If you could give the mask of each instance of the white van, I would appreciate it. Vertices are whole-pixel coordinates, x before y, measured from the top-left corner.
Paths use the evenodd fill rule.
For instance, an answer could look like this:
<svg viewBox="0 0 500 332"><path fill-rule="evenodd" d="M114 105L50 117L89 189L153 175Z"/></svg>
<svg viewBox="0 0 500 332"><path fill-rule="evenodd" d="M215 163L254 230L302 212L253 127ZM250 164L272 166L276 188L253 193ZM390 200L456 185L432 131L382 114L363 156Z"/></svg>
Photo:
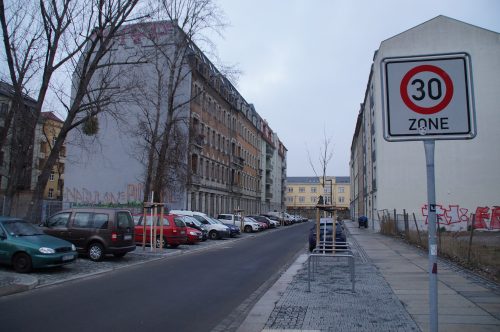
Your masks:
<svg viewBox="0 0 500 332"><path fill-rule="evenodd" d="M204 213L195 211L183 210L172 210L168 213L179 215L191 216L193 217L205 225L208 231L208 237L212 240L226 238L230 238L230 231L228 227L224 225L215 222L209 218L209 216Z"/></svg>

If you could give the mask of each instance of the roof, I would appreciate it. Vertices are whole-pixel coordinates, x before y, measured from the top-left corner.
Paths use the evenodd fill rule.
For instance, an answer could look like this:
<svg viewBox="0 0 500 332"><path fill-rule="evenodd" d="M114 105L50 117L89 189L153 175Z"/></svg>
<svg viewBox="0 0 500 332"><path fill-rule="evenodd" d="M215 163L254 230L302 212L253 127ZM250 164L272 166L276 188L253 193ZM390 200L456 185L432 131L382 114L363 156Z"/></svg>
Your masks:
<svg viewBox="0 0 500 332"><path fill-rule="evenodd" d="M287 183L304 183L319 184L319 178L317 177L287 177Z"/></svg>
<svg viewBox="0 0 500 332"><path fill-rule="evenodd" d="M335 183L340 184L349 184L350 182L350 177L348 176L338 176L340 177L335 177Z"/></svg>
<svg viewBox="0 0 500 332"><path fill-rule="evenodd" d="M292 183L303 184L320 184L320 178L318 177L287 177L287 183L292 184ZM327 181L329 181L329 179L334 178L336 184L349 184L350 182L350 177L348 176L327 176Z"/></svg>
<svg viewBox="0 0 500 332"><path fill-rule="evenodd" d="M49 120L50 120L63 123L63 120L62 120L51 111L47 112L41 112L41 116Z"/></svg>

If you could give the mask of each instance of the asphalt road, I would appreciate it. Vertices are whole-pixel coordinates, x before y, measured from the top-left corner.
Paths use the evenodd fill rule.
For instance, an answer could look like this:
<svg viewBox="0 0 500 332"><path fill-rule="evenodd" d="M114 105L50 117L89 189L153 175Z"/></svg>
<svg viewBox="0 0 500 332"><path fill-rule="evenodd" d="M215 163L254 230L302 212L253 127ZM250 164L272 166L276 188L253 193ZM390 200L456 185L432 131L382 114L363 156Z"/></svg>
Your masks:
<svg viewBox="0 0 500 332"><path fill-rule="evenodd" d="M294 261L295 257L306 250L307 236L311 223L306 223L284 228L276 232L264 233L210 249L177 256L66 283L42 288L0 299L0 331L179 331L231 331L237 328L260 295L271 286L285 268Z"/></svg>

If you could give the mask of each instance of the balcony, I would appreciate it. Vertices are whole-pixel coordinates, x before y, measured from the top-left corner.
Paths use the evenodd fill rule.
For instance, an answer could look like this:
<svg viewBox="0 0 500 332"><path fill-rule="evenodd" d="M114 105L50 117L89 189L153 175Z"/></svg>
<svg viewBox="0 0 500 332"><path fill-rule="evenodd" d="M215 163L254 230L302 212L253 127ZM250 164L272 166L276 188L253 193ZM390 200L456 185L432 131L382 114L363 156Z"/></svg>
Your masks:
<svg viewBox="0 0 500 332"><path fill-rule="evenodd" d="M244 158L232 155L231 158L231 162L233 166L239 169L243 169L244 165Z"/></svg>
<svg viewBox="0 0 500 332"><path fill-rule="evenodd" d="M233 193L241 194L242 192L242 188L236 185L233 185L231 189Z"/></svg>
<svg viewBox="0 0 500 332"><path fill-rule="evenodd" d="M200 151L203 147L204 143L204 135L200 134L195 134L192 140L192 142L195 148L198 148Z"/></svg>
<svg viewBox="0 0 500 332"><path fill-rule="evenodd" d="M273 198L273 194L269 192L266 192L265 196L267 200L268 199L272 199Z"/></svg>
<svg viewBox="0 0 500 332"><path fill-rule="evenodd" d="M269 177L266 177L266 186L267 184L272 185L273 183L273 179Z"/></svg>
<svg viewBox="0 0 500 332"><path fill-rule="evenodd" d="M201 183L201 176L197 174L191 174L191 184L194 185L200 185Z"/></svg>

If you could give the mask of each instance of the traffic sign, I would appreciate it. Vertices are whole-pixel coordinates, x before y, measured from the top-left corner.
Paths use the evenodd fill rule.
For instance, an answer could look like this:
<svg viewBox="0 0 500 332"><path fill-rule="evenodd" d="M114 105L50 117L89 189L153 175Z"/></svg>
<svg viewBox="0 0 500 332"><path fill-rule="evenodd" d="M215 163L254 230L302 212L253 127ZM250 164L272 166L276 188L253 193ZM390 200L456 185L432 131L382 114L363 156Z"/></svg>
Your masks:
<svg viewBox="0 0 500 332"><path fill-rule="evenodd" d="M456 53L425 56L399 57L385 58L381 61L382 92L384 123L384 138L389 141L430 140L443 139L472 139L476 134L475 118L470 59L469 55L465 53Z"/></svg>

